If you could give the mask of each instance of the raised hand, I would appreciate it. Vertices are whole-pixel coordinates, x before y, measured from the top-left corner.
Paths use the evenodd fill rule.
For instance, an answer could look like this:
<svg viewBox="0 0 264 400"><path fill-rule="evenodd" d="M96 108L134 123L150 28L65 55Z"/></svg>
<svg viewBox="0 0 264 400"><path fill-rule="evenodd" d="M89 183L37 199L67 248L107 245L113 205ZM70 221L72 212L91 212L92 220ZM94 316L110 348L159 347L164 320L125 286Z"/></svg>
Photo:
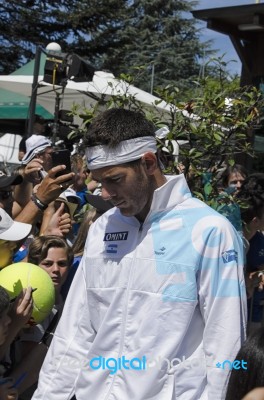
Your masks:
<svg viewBox="0 0 264 400"><path fill-rule="evenodd" d="M42 233L45 235L52 235L63 236L67 234L70 230L72 225L71 226L71 221L70 214L65 212L64 211L64 203L61 203L60 207L58 209L52 216L44 232Z"/></svg>

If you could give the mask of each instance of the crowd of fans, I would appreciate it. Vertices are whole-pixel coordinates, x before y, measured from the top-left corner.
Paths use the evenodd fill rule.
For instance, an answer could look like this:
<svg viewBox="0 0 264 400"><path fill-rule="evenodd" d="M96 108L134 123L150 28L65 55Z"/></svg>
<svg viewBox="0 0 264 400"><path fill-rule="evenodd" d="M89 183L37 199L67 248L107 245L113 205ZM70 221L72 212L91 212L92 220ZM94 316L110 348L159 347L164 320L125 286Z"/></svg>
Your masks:
<svg viewBox="0 0 264 400"><path fill-rule="evenodd" d="M45 270L51 278L55 288L56 299L51 314L40 324L32 326L27 324L32 312L33 303L32 294L32 288L26 288L15 301L9 304L8 293L0 286L0 349L2 364L2 383L0 387L0 399L17 399L18 395L20 399L30 399L34 390L38 378L38 374L47 351L48 346L62 310L70 285L82 256L87 233L90 225L106 208L101 209L102 199L93 192L98 188L98 184L90 178L84 157L78 154L71 156L71 162L72 172L67 174L63 173L64 165L53 167L51 155L55 148L47 137L40 134L43 130L43 120L38 118L35 123L36 133L26 140L22 139L19 151L20 166L9 175L4 170L0 171L0 269L17 262L28 262L37 265ZM90 205L86 196L90 196L90 203L99 204L97 208ZM62 171L62 175L57 176L58 171Z"/></svg>
<svg viewBox="0 0 264 400"><path fill-rule="evenodd" d="M11 304L6 291L0 286L0 347L1 367L0 400L29 400L35 389L39 372L63 308L70 286L83 254L87 234L90 226L100 215L112 207L111 203L100 198L100 184L92 179L83 155L75 154L71 156L72 173L56 175L64 170L64 165L53 167L52 162L53 143L43 135L42 120L37 119L38 131L22 143L19 152L20 166L8 176L4 170L0 172L0 269L13 263L23 261L32 263L42 268L49 274L55 287L56 299L51 313L42 323L32 326L27 324L33 311L32 287L25 288ZM232 196L239 209L241 228L245 249L245 275L247 284L249 321L248 325L249 341L252 335L254 343L263 347L263 332L262 328L264 300L264 216L264 173L249 174L241 165L226 168L221 174L221 190ZM258 367L262 374L256 381L248 379L236 396L236 384L244 379L232 372L227 398L231 400L240 399L256 386L264 386L262 367L264 363L263 352L260 348L262 362ZM241 351L239 358L253 357L251 340ZM261 334L256 332L257 327L261 329ZM249 356L244 353L250 348Z"/></svg>

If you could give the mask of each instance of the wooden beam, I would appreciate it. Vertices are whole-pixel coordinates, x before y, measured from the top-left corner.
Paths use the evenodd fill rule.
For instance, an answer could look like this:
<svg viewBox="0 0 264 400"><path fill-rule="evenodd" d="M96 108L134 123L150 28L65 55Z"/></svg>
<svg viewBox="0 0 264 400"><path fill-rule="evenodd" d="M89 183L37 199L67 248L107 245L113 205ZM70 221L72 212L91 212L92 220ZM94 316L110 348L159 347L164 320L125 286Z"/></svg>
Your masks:
<svg viewBox="0 0 264 400"><path fill-rule="evenodd" d="M220 33L225 34L229 36L231 35L238 38L245 40L250 40L254 38L255 36L249 31L240 31L237 26L232 25L228 23L214 19L209 19L207 23L207 28L213 30L217 31Z"/></svg>
<svg viewBox="0 0 264 400"><path fill-rule="evenodd" d="M250 60L252 60L252 58L246 48L242 45L241 40L241 39L232 35L229 35L229 37L240 59L242 64L249 74L251 74L252 68L252 66Z"/></svg>

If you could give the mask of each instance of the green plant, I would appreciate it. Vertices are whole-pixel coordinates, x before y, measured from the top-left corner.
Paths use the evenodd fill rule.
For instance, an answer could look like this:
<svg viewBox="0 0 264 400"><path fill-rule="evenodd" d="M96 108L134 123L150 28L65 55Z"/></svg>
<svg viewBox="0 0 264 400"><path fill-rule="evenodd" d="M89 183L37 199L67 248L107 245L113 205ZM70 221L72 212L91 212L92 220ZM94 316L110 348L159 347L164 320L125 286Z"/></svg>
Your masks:
<svg viewBox="0 0 264 400"><path fill-rule="evenodd" d="M252 142L253 133L259 122L260 111L263 106L263 100L261 92L253 86L240 87L236 79L230 80L224 69L221 57L218 61L219 74L218 78L206 76L193 83L193 90L192 97L183 102L177 102L177 91L173 85L159 89L159 96L171 105L171 117L170 132L168 136L169 140L178 142L182 140L186 142L180 149L180 155L179 160L184 163L185 173L194 194L214 208L220 210L223 204L233 203L233 199L231 195L219 197L219 172L225 166L234 164L238 155L245 153L254 158ZM214 59L214 63L218 62Z"/></svg>
<svg viewBox="0 0 264 400"><path fill-rule="evenodd" d="M76 107L74 111L85 119L81 130L84 134L87 126L100 110L113 107L123 107L142 110L148 119L152 120L158 128L165 125L170 129L166 140L157 140L161 150L166 145L169 162L165 166L167 174L179 173L178 168L179 161L184 164L184 171L191 189L195 196L201 199L214 208L219 210L233 201L232 195L219 196L219 170L227 165L234 165L237 155L245 152L253 158L252 134L259 121L259 111L263 105L262 93L254 87L240 87L236 78L230 80L225 70L225 64L221 59L212 59L219 72L218 77L205 76L193 83L192 98L188 97L183 101L179 101L179 90L173 83L163 88L156 89L160 99L155 102L155 107L146 105L137 101L134 96L130 96L128 88L133 82L132 76L122 75L121 78L127 82L127 90L118 92L117 87L111 86L115 95L105 97L91 110L81 110ZM179 144L180 151L179 156L173 157L173 142ZM167 105L165 110L161 106L165 101ZM190 96L190 90L186 94Z"/></svg>

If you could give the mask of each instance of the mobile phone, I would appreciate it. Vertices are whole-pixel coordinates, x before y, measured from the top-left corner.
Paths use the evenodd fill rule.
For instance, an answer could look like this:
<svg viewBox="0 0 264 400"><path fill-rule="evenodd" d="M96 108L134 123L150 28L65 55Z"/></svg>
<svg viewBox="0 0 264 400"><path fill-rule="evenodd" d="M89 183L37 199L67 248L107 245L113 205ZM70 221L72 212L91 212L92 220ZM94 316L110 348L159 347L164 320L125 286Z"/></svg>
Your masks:
<svg viewBox="0 0 264 400"><path fill-rule="evenodd" d="M49 174L45 171L43 170L40 170L39 173L40 178L43 179Z"/></svg>
<svg viewBox="0 0 264 400"><path fill-rule="evenodd" d="M66 149L61 149L63 150L57 150L51 153L52 159L52 166L54 167L60 165L65 165L66 167L67 168L63 170L56 173L56 177L67 174L71 172L71 157L70 151Z"/></svg>

